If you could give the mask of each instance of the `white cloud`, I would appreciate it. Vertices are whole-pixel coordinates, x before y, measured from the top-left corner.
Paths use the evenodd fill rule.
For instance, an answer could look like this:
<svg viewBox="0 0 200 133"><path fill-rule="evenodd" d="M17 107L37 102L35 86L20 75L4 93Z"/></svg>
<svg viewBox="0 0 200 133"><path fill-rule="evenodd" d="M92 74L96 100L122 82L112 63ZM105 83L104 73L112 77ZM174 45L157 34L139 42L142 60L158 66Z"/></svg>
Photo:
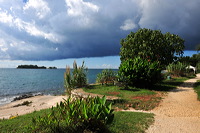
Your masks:
<svg viewBox="0 0 200 133"><path fill-rule="evenodd" d="M10 26L12 23L13 19L12 15L8 14L8 12L6 11L4 12L0 10L1 11L0 14L0 22L9 24Z"/></svg>
<svg viewBox="0 0 200 133"><path fill-rule="evenodd" d="M65 1L67 5L68 9L67 11L68 15L73 16L83 16L87 15L86 13L94 12L98 12L99 8L98 6L89 2L85 2L82 0L65 0Z"/></svg>
<svg viewBox="0 0 200 133"><path fill-rule="evenodd" d="M5 52L9 49L6 47L6 43L5 40L4 40L0 38L0 50L1 52Z"/></svg>
<svg viewBox="0 0 200 133"><path fill-rule="evenodd" d="M52 33L46 33L38 28L36 26L34 22L33 23L29 23L24 21L19 18L15 18L10 14L6 11L4 12L0 12L0 22L3 23L7 24L11 27L15 27L16 26L19 30L23 30L30 34L30 35L35 36L40 36L53 42L57 42L59 41L58 38L60 37L55 37L57 36Z"/></svg>
<svg viewBox="0 0 200 133"><path fill-rule="evenodd" d="M112 68L112 65L110 64L102 64L102 66L100 67L105 68Z"/></svg>
<svg viewBox="0 0 200 133"><path fill-rule="evenodd" d="M123 25L119 27L121 28L119 29L126 30L132 30L138 27L137 26L131 19L130 19L126 19L128 20L125 20Z"/></svg>
<svg viewBox="0 0 200 133"><path fill-rule="evenodd" d="M41 19L45 17L48 13L50 13L51 10L50 9L48 6L48 3L46 1L40 0L29 0L25 5L23 8L25 11L28 10L34 9L36 12L36 16L37 16Z"/></svg>

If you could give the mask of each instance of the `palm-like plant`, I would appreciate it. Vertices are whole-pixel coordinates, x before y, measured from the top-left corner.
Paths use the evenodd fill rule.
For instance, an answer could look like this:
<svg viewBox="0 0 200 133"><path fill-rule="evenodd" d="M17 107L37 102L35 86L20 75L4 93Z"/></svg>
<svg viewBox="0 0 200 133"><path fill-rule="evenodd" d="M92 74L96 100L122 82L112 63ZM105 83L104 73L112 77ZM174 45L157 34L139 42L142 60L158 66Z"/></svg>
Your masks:
<svg viewBox="0 0 200 133"><path fill-rule="evenodd" d="M72 89L82 87L87 84L87 69L84 64L84 63L83 61L82 66L78 67L77 63L75 62L77 61L74 61L73 66L73 70L72 74L70 71L70 67L68 66L66 67L66 71L64 75L64 87L66 88L66 92L70 95L71 95L71 91Z"/></svg>

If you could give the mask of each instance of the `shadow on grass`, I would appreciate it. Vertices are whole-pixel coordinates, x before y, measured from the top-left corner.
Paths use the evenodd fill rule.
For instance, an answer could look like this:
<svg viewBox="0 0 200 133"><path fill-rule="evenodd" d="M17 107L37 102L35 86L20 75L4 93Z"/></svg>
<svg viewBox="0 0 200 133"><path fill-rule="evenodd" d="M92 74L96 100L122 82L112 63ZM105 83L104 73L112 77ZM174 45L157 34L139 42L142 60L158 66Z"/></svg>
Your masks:
<svg viewBox="0 0 200 133"><path fill-rule="evenodd" d="M85 87L85 88L90 89L95 89L105 87L115 86L112 84L106 84L108 85L102 84L104 85L98 84L90 84L86 86Z"/></svg>
<svg viewBox="0 0 200 133"><path fill-rule="evenodd" d="M122 104L127 103L127 100L123 99L111 99L113 100L107 99L108 104L109 103L112 103L113 105L118 104Z"/></svg>
<svg viewBox="0 0 200 133"><path fill-rule="evenodd" d="M125 88L120 88L120 90L132 91L133 92L140 91L142 89L134 88L127 87Z"/></svg>
<svg viewBox="0 0 200 133"><path fill-rule="evenodd" d="M183 87L193 87L194 85L194 83L190 82L179 82L175 81L177 82L171 81L166 81L168 82L164 82L154 85L151 89L151 90L160 91L172 91L176 92L181 91L181 89L177 89L177 87L180 87L178 86Z"/></svg>

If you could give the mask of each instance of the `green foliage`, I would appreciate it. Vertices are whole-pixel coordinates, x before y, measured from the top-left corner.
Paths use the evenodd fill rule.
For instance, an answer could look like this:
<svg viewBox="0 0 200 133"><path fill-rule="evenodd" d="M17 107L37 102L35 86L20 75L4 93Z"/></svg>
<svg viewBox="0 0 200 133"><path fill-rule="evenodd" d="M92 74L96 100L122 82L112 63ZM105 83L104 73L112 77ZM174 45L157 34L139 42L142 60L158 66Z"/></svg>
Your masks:
<svg viewBox="0 0 200 133"><path fill-rule="evenodd" d="M161 67L165 66L172 62L177 58L176 55L181 55L183 54L184 44L184 40L182 39L177 35L171 34L168 31L166 34L162 34L162 32L158 30L143 29L139 29L136 33L132 32L125 38L121 40L121 45L122 45L120 54L122 63L126 60L135 58L135 56L139 56L143 59L145 59L153 61L157 61L160 63Z"/></svg>
<svg viewBox="0 0 200 133"><path fill-rule="evenodd" d="M152 86L153 84L158 83L161 79L161 71L159 67L159 63L157 62L152 62L148 60L144 59L143 59L140 57L136 57L133 59L128 59L124 61L120 64L119 72L119 76L122 77L124 82L128 83L129 86L133 86L142 88L143 87L147 88Z"/></svg>
<svg viewBox="0 0 200 133"><path fill-rule="evenodd" d="M109 69L104 69L106 70L102 70L102 72L97 75L96 83L97 81L97 83L101 83L102 85L104 84L108 85L106 84L110 83L114 84L114 82L116 78L116 74L113 70Z"/></svg>
<svg viewBox="0 0 200 133"><path fill-rule="evenodd" d="M145 131L145 129L147 129L153 121L153 114L149 113L128 112L114 112L114 116L115 116L113 121L108 127L110 132L119 133L125 133L123 132L130 133L140 133ZM17 118L5 120L0 120L0 132L3 133L34 133L32 132L48 133L51 131L49 130L42 130L43 128L36 130L34 130L31 128L29 127L33 127L33 123L31 122L33 117L37 117L46 115L50 113L51 111L51 109L44 109L46 110L36 111L34 112L26 115L15 117ZM66 133L67 131L68 130L64 131Z"/></svg>
<svg viewBox="0 0 200 133"><path fill-rule="evenodd" d="M193 54L192 57L188 56L181 57L179 60L180 62L190 65L194 67L196 67L199 62L200 64L200 54Z"/></svg>
<svg viewBox="0 0 200 133"><path fill-rule="evenodd" d="M172 75L177 77L184 76L187 71L186 68L188 66L180 62L174 63L176 62L174 62L170 64L166 67L168 72Z"/></svg>
<svg viewBox="0 0 200 133"><path fill-rule="evenodd" d="M82 132L87 131L100 132L104 132L107 130L106 125L111 123L114 117L113 110L111 107L111 103L108 104L106 101L106 97L105 96L101 98L99 97L91 98L93 97L87 97L86 99L82 98L72 98L70 97L66 100L57 105L57 107L53 108L52 107L51 113L43 117L40 117L32 120L35 125L34 129L35 131L46 130L53 132Z"/></svg>
<svg viewBox="0 0 200 133"><path fill-rule="evenodd" d="M200 62L196 65L197 73L200 73Z"/></svg>
<svg viewBox="0 0 200 133"><path fill-rule="evenodd" d="M198 96L198 100L200 101L200 80L199 80L195 83L194 88L194 89Z"/></svg>
<svg viewBox="0 0 200 133"><path fill-rule="evenodd" d="M87 71L87 68L86 68L83 60L82 66L78 67L76 61L74 61L73 68L73 73L72 71L73 77L74 86L77 88L85 86L87 83L87 73L86 75Z"/></svg>
<svg viewBox="0 0 200 133"><path fill-rule="evenodd" d="M64 87L66 88L66 92L70 95L71 94L71 90L74 88L77 88L85 86L87 83L87 69L84 64L84 63L83 61L82 66L78 67L76 61L75 60L73 66L73 70L72 74L70 71L70 67L68 66L66 67L66 71L64 75Z"/></svg>

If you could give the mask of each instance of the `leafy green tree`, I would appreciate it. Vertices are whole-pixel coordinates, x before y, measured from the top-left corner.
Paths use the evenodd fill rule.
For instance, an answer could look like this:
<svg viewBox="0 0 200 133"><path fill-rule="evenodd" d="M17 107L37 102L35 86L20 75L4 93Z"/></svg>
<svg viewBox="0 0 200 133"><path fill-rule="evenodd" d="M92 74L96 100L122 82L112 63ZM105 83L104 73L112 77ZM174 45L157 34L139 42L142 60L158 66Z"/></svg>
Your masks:
<svg viewBox="0 0 200 133"><path fill-rule="evenodd" d="M179 60L179 61L188 65L190 65L196 67L197 65L200 61L200 54L193 54L192 57L188 56L181 57Z"/></svg>
<svg viewBox="0 0 200 133"><path fill-rule="evenodd" d="M136 32L132 32L125 38L121 40L121 50L120 54L121 58L120 58L122 62L127 60L128 59L133 59L137 56L141 57L142 59L146 59L150 61L158 61L161 67L163 67L167 65L177 59L177 56L179 56L183 54L184 44L184 40L177 35L173 34L171 34L168 32L164 34L159 30L153 30L147 29L143 28L145 29L141 29Z"/></svg>
<svg viewBox="0 0 200 133"><path fill-rule="evenodd" d="M141 57L136 57L132 59L128 59L122 62L119 69L119 75L123 80L123 82L125 82L130 86L149 88L150 87L161 80L161 70L159 67L159 63L155 61L153 62L150 61L146 59L142 59Z"/></svg>

